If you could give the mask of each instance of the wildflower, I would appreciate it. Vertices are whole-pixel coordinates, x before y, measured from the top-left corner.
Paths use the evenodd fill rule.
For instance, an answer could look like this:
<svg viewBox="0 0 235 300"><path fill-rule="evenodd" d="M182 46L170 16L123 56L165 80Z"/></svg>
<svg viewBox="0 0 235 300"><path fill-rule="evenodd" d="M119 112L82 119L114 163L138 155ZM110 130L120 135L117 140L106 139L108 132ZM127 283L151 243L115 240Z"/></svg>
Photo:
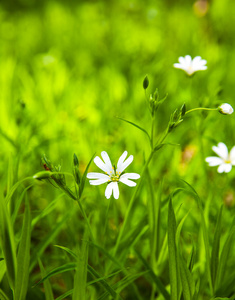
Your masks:
<svg viewBox="0 0 235 300"><path fill-rule="evenodd" d="M217 173L223 173L223 172L227 173L231 171L233 165L235 165L235 145L231 150L229 154L227 147L224 143L220 142L219 144L218 142L218 146L213 146L212 149L219 157L214 156L208 157L205 159L209 166L219 166L217 171L219 172Z"/></svg>
<svg viewBox="0 0 235 300"><path fill-rule="evenodd" d="M233 107L229 104L228 103L224 103L220 105L219 108L219 112L223 114L232 114L234 110L233 111Z"/></svg>
<svg viewBox="0 0 235 300"><path fill-rule="evenodd" d="M136 173L124 173L124 170L132 163L133 159L133 155L131 155L126 159L127 155L127 151L124 152L119 159L117 164L117 168L111 164L111 161L108 155L105 151L102 151L101 154L103 161L97 155L94 159L94 162L100 169L106 173L106 174L101 173L91 172L87 174L87 178L92 180L88 180L91 185L99 185L104 183L108 183L105 192L105 196L108 200L113 193L114 198L117 199L119 198L119 190L118 183L121 182L131 187L136 186L136 183L129 179L139 179L140 175Z"/></svg>
<svg viewBox="0 0 235 300"><path fill-rule="evenodd" d="M189 76L193 75L196 71L205 70L207 69L207 66L205 66L207 62L207 61L203 59L202 60L200 56L196 56L196 57L192 59L190 55L186 55L185 57L179 57L178 62L179 60L179 63L175 63L174 66L176 68L184 70Z"/></svg>

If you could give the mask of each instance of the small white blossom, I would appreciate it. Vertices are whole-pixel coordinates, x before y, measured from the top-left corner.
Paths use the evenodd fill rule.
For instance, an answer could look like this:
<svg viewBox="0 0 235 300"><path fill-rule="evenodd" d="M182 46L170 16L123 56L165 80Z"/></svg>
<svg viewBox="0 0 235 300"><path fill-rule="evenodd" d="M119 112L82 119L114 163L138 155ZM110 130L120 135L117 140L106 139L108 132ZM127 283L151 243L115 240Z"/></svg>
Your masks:
<svg viewBox="0 0 235 300"><path fill-rule="evenodd" d="M227 173L231 171L233 165L235 165L235 146L232 148L230 152L229 153L227 147L224 143L220 142L219 144L218 142L218 146L213 146L212 149L219 157L215 156L208 157L205 159L209 166L219 166L217 170L219 174L224 172Z"/></svg>
<svg viewBox="0 0 235 300"><path fill-rule="evenodd" d="M176 68L184 70L189 76L193 75L196 71L206 70L207 68L206 63L208 62L199 56L196 56L196 57L192 59L190 55L186 55L185 57L179 57L179 60L178 58L179 63L175 63L174 66Z"/></svg>
<svg viewBox="0 0 235 300"><path fill-rule="evenodd" d="M233 107L229 104L228 103L224 103L220 105L219 108L219 112L223 114L232 114L234 110L233 111Z"/></svg>
<svg viewBox="0 0 235 300"><path fill-rule="evenodd" d="M117 164L117 168L113 167L110 159L108 155L105 151L102 151L101 154L103 161L97 155L94 159L94 162L101 170L105 172L105 174L101 173L91 172L87 174L87 178L92 180L88 180L91 185L99 185L104 183L108 183L105 192L105 196L108 200L113 193L114 198L117 199L119 198L119 190L118 183L121 182L131 187L136 186L136 183L129 179L139 179L140 175L136 173L124 173L124 170L132 163L133 159L133 155L131 155L126 159L127 155L127 151L124 152L119 159Z"/></svg>

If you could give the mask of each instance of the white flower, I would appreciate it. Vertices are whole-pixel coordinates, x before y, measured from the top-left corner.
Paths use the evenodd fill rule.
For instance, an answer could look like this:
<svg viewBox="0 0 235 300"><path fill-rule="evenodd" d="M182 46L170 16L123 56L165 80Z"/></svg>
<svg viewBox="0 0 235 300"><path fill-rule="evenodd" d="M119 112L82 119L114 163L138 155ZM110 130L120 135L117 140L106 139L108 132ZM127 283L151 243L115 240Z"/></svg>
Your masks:
<svg viewBox="0 0 235 300"><path fill-rule="evenodd" d="M117 164L117 168L111 164L111 161L108 155L105 151L102 151L101 154L103 161L97 155L94 159L94 163L102 170L107 174L93 172L87 173L87 178L92 180L88 180L91 185L99 185L104 183L108 183L105 192L105 196L108 200L113 193L114 198L117 199L119 198L119 192L118 183L121 182L131 187L137 186L136 183L129 179L139 179L140 175L136 173L124 173L124 170L132 163L133 159L133 155L131 155L126 159L127 155L127 151L124 152L119 159Z"/></svg>
<svg viewBox="0 0 235 300"><path fill-rule="evenodd" d="M228 103L224 103L220 105L219 108L219 112L223 114L232 114L234 110L233 111L233 107L229 104Z"/></svg>
<svg viewBox="0 0 235 300"><path fill-rule="evenodd" d="M185 57L179 57L178 62L179 60L179 63L175 63L174 66L176 68L184 70L189 76L193 75L196 71L205 70L207 69L207 66L205 66L207 62L207 61L203 59L202 60L200 56L196 56L193 60L190 55L186 55Z"/></svg>
<svg viewBox="0 0 235 300"><path fill-rule="evenodd" d="M213 146L212 149L219 157L214 156L208 157L205 159L209 166L219 166L217 171L219 172L217 173L223 173L223 172L227 173L231 171L233 165L235 165L235 145L231 150L229 154L227 147L224 143L221 142L217 145L219 146Z"/></svg>

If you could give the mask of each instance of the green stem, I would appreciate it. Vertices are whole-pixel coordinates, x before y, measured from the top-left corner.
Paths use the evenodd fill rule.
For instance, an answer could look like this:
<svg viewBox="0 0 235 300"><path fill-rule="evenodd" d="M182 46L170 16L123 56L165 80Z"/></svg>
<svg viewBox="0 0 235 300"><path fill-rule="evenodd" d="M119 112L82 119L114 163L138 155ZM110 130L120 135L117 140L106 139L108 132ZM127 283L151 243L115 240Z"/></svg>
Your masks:
<svg viewBox="0 0 235 300"><path fill-rule="evenodd" d="M151 134L151 148L153 151L153 147L154 133L154 127L155 123L154 125L155 121L155 115L153 115L152 118Z"/></svg>
<svg viewBox="0 0 235 300"><path fill-rule="evenodd" d="M84 218L87 224L90 235L93 242L95 243L94 234L93 236L92 230L90 225L89 220L83 207L81 203L81 200L79 199L77 199L77 202L81 211L82 215Z"/></svg>
<svg viewBox="0 0 235 300"><path fill-rule="evenodd" d="M208 108L198 107L200 108L195 108L190 110L185 113L185 115L191 112L201 110L212 111L216 111L214 110L218 111L218 108Z"/></svg>

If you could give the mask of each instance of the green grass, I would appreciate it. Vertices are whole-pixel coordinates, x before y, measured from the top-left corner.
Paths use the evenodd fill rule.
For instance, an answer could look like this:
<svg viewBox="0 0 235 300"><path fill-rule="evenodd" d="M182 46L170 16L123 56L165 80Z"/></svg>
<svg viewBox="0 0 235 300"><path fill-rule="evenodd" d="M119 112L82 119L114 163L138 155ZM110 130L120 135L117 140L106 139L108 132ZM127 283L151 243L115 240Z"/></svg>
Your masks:
<svg viewBox="0 0 235 300"><path fill-rule="evenodd" d="M211 146L224 142L230 150L235 144L235 115L223 115L215 111L192 110L201 107L216 108L223 103L229 103L235 108L234 66L235 26L234 12L235 2L212 0L205 15L199 15L198 7L206 7L207 1L118 1L64 1L5 0L0 3L0 155L0 300L83 299L193 300L234 299L235 261L234 251L235 213L234 168L228 173L218 174L216 167L207 166L204 158L214 155ZM126 149L135 159L126 171L141 174L136 187L131 188L120 183L120 199L105 199L105 185L91 186L86 178L87 172L100 172L92 160L104 150L115 164ZM181 70L173 68L179 57L189 54L193 57L198 55L207 60L208 69L189 77Z"/></svg>

